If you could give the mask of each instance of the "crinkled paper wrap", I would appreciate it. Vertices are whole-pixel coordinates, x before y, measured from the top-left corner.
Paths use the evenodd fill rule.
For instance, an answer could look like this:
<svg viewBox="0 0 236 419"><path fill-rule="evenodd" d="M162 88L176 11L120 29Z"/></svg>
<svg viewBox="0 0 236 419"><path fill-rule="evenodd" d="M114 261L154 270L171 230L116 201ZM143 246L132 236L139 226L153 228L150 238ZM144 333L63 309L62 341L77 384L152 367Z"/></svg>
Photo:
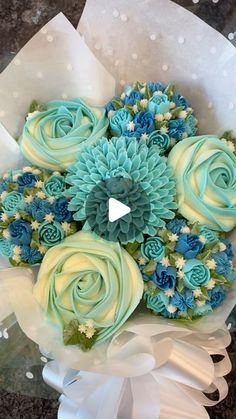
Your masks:
<svg viewBox="0 0 236 419"><path fill-rule="evenodd" d="M200 132L220 134L227 129L233 129L236 133L235 116L235 100L231 92L236 90L236 50L226 39L190 13L168 0L138 0L124 1L88 0L79 28L81 37L62 14L58 15L41 30L20 52L0 77L0 145L4 143L4 151L0 157L1 174L11 167L20 167L23 162L14 138L20 135L25 116L32 100L45 102L51 99L68 99L78 96L84 97L90 104L103 105L127 82L151 80L176 81L180 91L190 99L200 121ZM0 271L0 322L9 311L15 311L18 322L25 334L42 348L43 353L54 359L56 363L49 363L44 372L44 379L63 394L59 415L60 419L75 418L78 412L87 419L101 419L129 418L136 419L173 418L173 408L175 419L208 418L203 405L214 405L202 392L219 389L219 402L227 395L227 385L223 377L230 371L230 364L226 349L230 341L230 335L224 324L236 301L236 284L231 290L224 304L211 315L191 324L175 322L147 314L140 313L133 316L112 340L98 346L88 353L84 353L75 347L63 347L61 333L47 323L32 294L32 289L35 278L32 270L11 268ZM224 357L221 363L213 364L211 354L220 354ZM0 262L3 269L8 265L2 258ZM111 388L110 397L103 398ZM77 377L80 369L86 371Z"/></svg>

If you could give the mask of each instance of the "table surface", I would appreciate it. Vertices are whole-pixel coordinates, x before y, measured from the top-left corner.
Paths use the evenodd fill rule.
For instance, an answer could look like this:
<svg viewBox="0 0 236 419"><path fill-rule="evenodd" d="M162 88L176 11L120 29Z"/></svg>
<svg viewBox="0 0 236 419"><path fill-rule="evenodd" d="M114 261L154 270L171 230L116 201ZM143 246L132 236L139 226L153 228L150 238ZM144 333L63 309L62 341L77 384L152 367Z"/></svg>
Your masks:
<svg viewBox="0 0 236 419"><path fill-rule="evenodd" d="M2 338L0 342L0 358L1 362L0 377L0 392L0 418L9 419L16 419L20 418L29 419L51 419L56 418L58 405L57 399L58 395L42 382L41 372L45 361L41 356L36 345L32 344L22 333L17 325L8 330L10 339ZM2 71L15 55L34 34L45 24L58 13L62 11L75 27L77 25L85 4L85 0L7 0L0 0L0 71ZM185 7L197 15L228 38L236 47L236 0L176 0L175 2ZM233 328L233 342L229 349L233 365L232 373L228 377L230 392L224 402L209 411L210 417L216 419L236 419L236 332ZM17 341L17 352L13 358L7 356L11 352L11 345L16 345ZM236 313L230 321L236 325ZM23 386L26 395L20 395ZM41 398L35 398L38 394Z"/></svg>

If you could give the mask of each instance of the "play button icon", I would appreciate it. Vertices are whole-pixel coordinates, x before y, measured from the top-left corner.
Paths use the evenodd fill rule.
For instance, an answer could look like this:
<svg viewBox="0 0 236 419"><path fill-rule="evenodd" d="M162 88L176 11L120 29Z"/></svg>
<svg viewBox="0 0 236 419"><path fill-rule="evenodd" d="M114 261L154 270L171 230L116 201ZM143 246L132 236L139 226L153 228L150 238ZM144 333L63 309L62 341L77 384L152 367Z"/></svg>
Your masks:
<svg viewBox="0 0 236 419"><path fill-rule="evenodd" d="M131 209L126 205L119 201L114 198L110 198L109 201L109 210L108 214L109 222L115 222L115 221L120 219L126 215L130 213Z"/></svg>

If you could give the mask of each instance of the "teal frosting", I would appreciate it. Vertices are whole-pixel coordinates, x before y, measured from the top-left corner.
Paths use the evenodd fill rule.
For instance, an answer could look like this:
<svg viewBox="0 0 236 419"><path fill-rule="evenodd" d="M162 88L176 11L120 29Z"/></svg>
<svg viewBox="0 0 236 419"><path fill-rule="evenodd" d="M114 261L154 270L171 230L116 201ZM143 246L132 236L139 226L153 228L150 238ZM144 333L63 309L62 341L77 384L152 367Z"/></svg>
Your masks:
<svg viewBox="0 0 236 419"><path fill-rule="evenodd" d="M24 198L23 194L13 191L14 192L9 192L2 202L3 208L6 214L10 216L14 216L18 211L23 209L25 205Z"/></svg>
<svg viewBox="0 0 236 419"><path fill-rule="evenodd" d="M199 228L200 234L206 238L208 243L213 243L218 241L219 240L217 232L216 232L212 230L208 227L205 225L201 226L199 226Z"/></svg>
<svg viewBox="0 0 236 419"><path fill-rule="evenodd" d="M127 127L127 124L132 120L132 116L131 115L126 108L122 108L116 111L115 111L110 120L110 127L113 135L118 137L123 134L122 133L126 131Z"/></svg>
<svg viewBox="0 0 236 419"><path fill-rule="evenodd" d="M44 183L43 190L47 196L55 196L53 197L59 196L64 192L66 185L64 176L57 175L53 175Z"/></svg>
<svg viewBox="0 0 236 419"><path fill-rule="evenodd" d="M183 269L185 275L184 276L183 281L185 286L190 289L194 289L207 285L210 279L210 272L207 266L199 260L195 259L191 259L186 262L186 263Z"/></svg>
<svg viewBox="0 0 236 419"><path fill-rule="evenodd" d="M93 108L77 97L76 99L69 101L56 100L46 103L47 110L42 112L36 111L27 118L20 141L21 150L26 158L33 164L37 166L52 170L64 170L74 161L84 142L91 143L105 134L108 126L108 120L105 115L105 108Z"/></svg>
<svg viewBox="0 0 236 419"><path fill-rule="evenodd" d="M141 300L143 292L143 282L141 274L137 265L133 258L117 243L108 242L89 232L82 231L67 238L60 244L50 249L44 258L40 269L37 282L34 289L34 295L50 320L56 324L59 324L62 328L72 320L76 319L83 324L88 320L93 320L94 326L98 333L97 342L101 342L113 335L130 316Z"/></svg>
<svg viewBox="0 0 236 419"><path fill-rule="evenodd" d="M44 222L40 225L39 232L39 237L41 244L45 246L50 247L57 245L64 238L65 234L63 228L62 228L60 223L56 221L51 221L53 222Z"/></svg>
<svg viewBox="0 0 236 419"><path fill-rule="evenodd" d="M149 136L147 143L148 146L156 145L159 147L160 151L160 153L163 153L168 150L168 149L170 145L170 138L168 134L164 133L163 133L159 130L154 130Z"/></svg>
<svg viewBox="0 0 236 419"><path fill-rule="evenodd" d="M165 245L162 239L156 236L157 237L150 237L148 238L142 243L141 248L141 252L144 257L148 260L153 260L157 262L160 262L165 255Z"/></svg>
<svg viewBox="0 0 236 419"><path fill-rule="evenodd" d="M12 250L12 246L10 242L10 241L3 238L0 238L0 254L4 255L2 256L11 257L13 254Z"/></svg>
<svg viewBox="0 0 236 419"><path fill-rule="evenodd" d="M149 101L148 106L148 110L153 113L162 113L160 114L167 113L170 109L170 103L167 95L163 94L161 95L154 95Z"/></svg>
<svg viewBox="0 0 236 419"><path fill-rule="evenodd" d="M236 225L236 156L223 141L212 135L205 135L203 136L189 138L178 143L172 150L169 155L168 162L173 169L177 180L177 200L179 207L179 212L191 222L198 222L209 227L214 230L227 232L232 230Z"/></svg>
<svg viewBox="0 0 236 419"><path fill-rule="evenodd" d="M166 307L168 305L169 299L163 292L159 292L158 294L154 295L148 291L147 290L144 294L144 297L146 301L147 308L148 308L156 313L161 313Z"/></svg>

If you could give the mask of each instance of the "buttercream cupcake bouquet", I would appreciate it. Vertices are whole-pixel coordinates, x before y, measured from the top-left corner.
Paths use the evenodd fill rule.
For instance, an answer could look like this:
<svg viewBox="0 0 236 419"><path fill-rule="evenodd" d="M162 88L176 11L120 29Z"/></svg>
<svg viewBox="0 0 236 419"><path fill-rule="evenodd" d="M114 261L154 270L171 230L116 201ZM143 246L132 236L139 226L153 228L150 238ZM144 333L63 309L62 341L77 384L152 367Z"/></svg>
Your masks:
<svg viewBox="0 0 236 419"><path fill-rule="evenodd" d="M213 135L198 135L197 113L185 97L177 91L173 83L166 85L156 81L125 86L124 91L102 107L92 107L81 98L66 100L53 100L44 104L34 102L31 106L18 142L23 155L28 162L23 168L11 170L4 174L0 182L0 252L15 266L40 265L34 295L50 323L61 329L65 345L79 345L81 349L87 350L111 337L137 310L181 322L193 322L203 316L210 315L225 299L235 278L233 263L233 249L228 235L236 225L236 160L234 140L228 131L220 138ZM130 208L130 212L112 222L109 217L109 202L111 197Z"/></svg>

